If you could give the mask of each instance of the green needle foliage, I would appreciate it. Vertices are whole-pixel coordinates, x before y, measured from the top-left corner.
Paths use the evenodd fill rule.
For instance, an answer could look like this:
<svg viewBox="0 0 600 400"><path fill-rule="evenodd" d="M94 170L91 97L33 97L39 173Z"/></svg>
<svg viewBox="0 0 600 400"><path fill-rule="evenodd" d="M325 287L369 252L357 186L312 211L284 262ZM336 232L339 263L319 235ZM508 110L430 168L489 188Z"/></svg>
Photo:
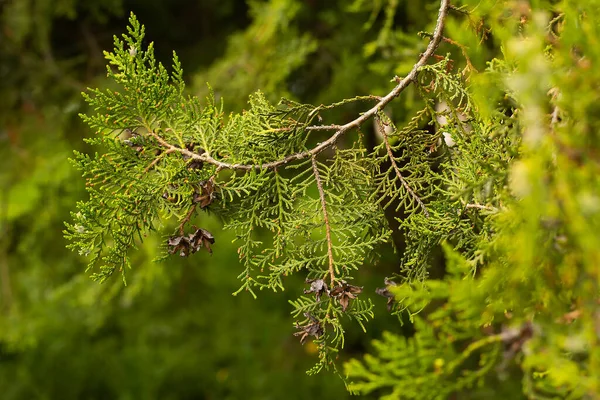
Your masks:
<svg viewBox="0 0 600 400"><path fill-rule="evenodd" d="M322 353L320 366L331 364L331 354L344 344L342 319L352 319L361 324L373 315L371 302L356 298L362 289L350 284L352 273L373 256L375 247L388 240L390 233L381 209L375 202L373 164L378 158L368 157L359 136L351 149L333 149L329 162L321 161L319 155L309 153L307 133L321 112L333 107L316 107L285 100L274 106L259 92L250 97L249 109L243 113L226 115L211 95L202 105L198 98L185 95L181 67L175 54L171 73L154 59L152 44L143 49L144 29L132 14L127 36L115 40L115 52L105 54L109 61L108 74L122 90L92 90L84 97L98 114L81 116L98 134L88 142L103 148L102 154L89 155L77 152L74 162L86 178L91 200L79 204L72 223L67 224L66 237L72 241L71 247L90 258L89 268L93 278L103 282L118 271L125 281L131 251L149 233L158 230L171 219L178 220L178 226L166 242L165 252L187 256L202 249L212 251L211 246L217 240L210 232L191 224L195 214L210 211L222 217L228 228L235 230L239 243L238 253L244 269L240 276L241 288L255 295L255 289L283 290L286 276L302 271L307 280L320 283L325 296L304 296L295 303L299 330L306 333L312 323L316 329L307 333L317 339ZM300 162L285 158L293 154ZM276 166L262 165L276 160Z"/></svg>
<svg viewBox="0 0 600 400"><path fill-rule="evenodd" d="M597 86L600 76L593 67L598 61L598 2L525 2L449 4L442 0L434 32L421 34L429 45L386 96L357 96L318 107L285 99L274 105L261 91L250 96L246 111L228 114L212 93L203 101L186 93L181 66L175 54L170 71L155 60L152 44L144 47L144 29L132 14L127 34L114 42L114 51L106 54L109 75L119 87L115 90L90 90L84 96L96 114L81 116L98 134L88 141L101 151L93 155L77 153L74 162L88 182L89 201L80 203L65 233L72 248L89 257L92 277L104 282L118 271L125 281L132 252L150 232L163 235L165 257L191 256L198 251L218 251L219 239L201 225L204 213L216 213L236 235L241 266L239 293L286 289L286 277L299 274L307 283L305 292L290 302L300 342L315 341L320 359L311 372L334 368L350 321L365 329L375 307L359 282L357 270L376 264L378 251L400 232L406 243L398 271L376 292L388 298L388 309L416 331L411 338L389 333L374 343L374 354L344 364L350 390L364 394L377 393L387 398L442 399L462 393L482 399L497 387L512 399L523 394L531 398L595 398L600 395L599 214ZM378 39L367 46L371 53L402 39L391 30L398 3L377 2L367 26L372 26L382 9L386 17ZM410 86L420 110L397 122L384 108ZM502 49L502 55L490 56L485 72L477 72L470 58L483 52L460 44L474 41ZM339 109L360 101L368 109L350 122L326 124ZM380 141L369 149L363 134L372 123ZM434 54L442 42L452 46L459 56ZM442 264L441 278L428 276ZM361 10L366 4L357 0L352 7ZM509 378L523 385L502 385Z"/></svg>

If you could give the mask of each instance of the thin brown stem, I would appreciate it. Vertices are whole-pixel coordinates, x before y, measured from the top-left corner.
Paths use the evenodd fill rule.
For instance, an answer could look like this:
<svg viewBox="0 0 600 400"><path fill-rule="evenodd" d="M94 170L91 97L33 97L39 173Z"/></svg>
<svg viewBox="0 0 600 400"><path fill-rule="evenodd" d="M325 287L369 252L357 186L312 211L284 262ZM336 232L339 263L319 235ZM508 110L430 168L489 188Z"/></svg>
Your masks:
<svg viewBox="0 0 600 400"><path fill-rule="evenodd" d="M335 133L328 139L309 150L304 151L289 155L281 159L261 164L232 164L220 161L215 159L207 153L200 155L183 148L176 147L163 140L159 135L152 131L148 131L160 144L168 149L179 152L196 160L214 165L222 169L242 170L265 169L272 169L296 161L315 156L324 150L334 145L344 134L353 129L358 128L366 121L385 108L385 106L401 94L416 78L420 70L434 53L442 40L444 24L449 6L449 0L441 0L438 16L435 28L428 46L410 72L402 79L396 77L397 84L392 91L378 101L376 105L363 113L355 119L343 125L337 126L331 125L331 130L337 129ZM306 130L326 130L329 128L319 128L313 125Z"/></svg>
<svg viewBox="0 0 600 400"><path fill-rule="evenodd" d="M467 47L447 37L443 36L441 40L459 48L467 64L466 69L470 71L478 72L478 71L474 66L472 63L467 51ZM431 38L433 35L428 33L424 33L422 34ZM464 69L463 71L463 76L464 74Z"/></svg>
<svg viewBox="0 0 600 400"><path fill-rule="evenodd" d="M315 156L312 156L312 165L313 171L319 194L321 206L323 214L326 231L327 248L328 260L328 268L332 288L335 281L335 272L333 263L334 263L332 247L331 228L326 205L325 193L323 188L322 183Z"/></svg>
<svg viewBox="0 0 600 400"><path fill-rule="evenodd" d="M144 173L146 173L152 169L159 161L167 155L176 151L175 148L168 148L168 149L160 154L144 169Z"/></svg>
<svg viewBox="0 0 600 400"><path fill-rule="evenodd" d="M184 234L184 230L185 224L189 222L192 216L196 209L196 204L193 204L189 211L179 225L178 228L180 235L182 235Z"/></svg>
<svg viewBox="0 0 600 400"><path fill-rule="evenodd" d="M422 209L425 215L425 216L429 217L429 214L424 204L420 198L411 188L403 176L397 164L390 145L389 143L388 136L385 131L385 129L380 129L381 134L382 134L388 157L395 172L402 185L405 189L413 198ZM382 123L378 121L378 124Z"/></svg>
<svg viewBox="0 0 600 400"><path fill-rule="evenodd" d="M499 211L494 207L488 206L475 203L470 203L465 205L466 208L478 209L482 210L491 211Z"/></svg>
<svg viewBox="0 0 600 400"><path fill-rule="evenodd" d="M443 37L444 41L457 47L460 49L462 54L465 59L467 65L467 69L472 72L478 72L478 71L474 66L472 63L467 51L467 48L463 45L449 38ZM463 71L463 76L464 74L464 69Z"/></svg>

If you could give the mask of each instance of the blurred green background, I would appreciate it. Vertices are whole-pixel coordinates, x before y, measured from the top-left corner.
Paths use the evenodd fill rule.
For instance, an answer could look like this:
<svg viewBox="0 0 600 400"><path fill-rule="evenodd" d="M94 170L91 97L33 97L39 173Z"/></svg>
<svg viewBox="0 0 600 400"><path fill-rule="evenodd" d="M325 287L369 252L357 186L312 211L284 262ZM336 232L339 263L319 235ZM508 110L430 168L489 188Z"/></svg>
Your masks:
<svg viewBox="0 0 600 400"><path fill-rule="evenodd" d="M86 198L84 182L68 161L73 150L90 151L82 139L91 134L77 116L87 111L80 93L87 87L109 87L102 50L112 50L112 35L124 32L130 10L146 25L148 38L155 43L158 58L167 65L174 49L181 58L191 94L205 95L208 81L230 111L242 110L250 93L261 88L273 101L282 96L317 105L363 94L384 94L391 88L390 77L408 71L427 42L415 34L433 25L437 2L274 0L269 1L207 0L10 0L0 2L0 308L0 399L270 399L347 398L343 382L329 372L311 377L304 373L315 361L315 348L309 342L302 347L294 333L288 300L295 297L305 286L300 277L282 293L261 293L257 301L245 293L233 297L240 269L232 233L221 231L221 222L204 214L202 223L217 239L212 256L201 252L185 260L175 256L160 264L150 261L159 254L162 237L150 237L134 256L134 266L126 287L118 277L100 286L87 277L84 258L65 249L62 227L78 200ZM366 336L358 326L350 326L342 360L368 351L370 341L387 329L398 333L404 328L386 312L385 300L373 292L397 268L399 256L386 247L378 264L363 267L359 280L376 305L376 319L369 324ZM409 93L390 109L399 124L412 113L414 97ZM364 105L356 104L332 115L339 122L354 118ZM376 140L369 126L363 128L368 143ZM449 20L448 30L459 28Z"/></svg>

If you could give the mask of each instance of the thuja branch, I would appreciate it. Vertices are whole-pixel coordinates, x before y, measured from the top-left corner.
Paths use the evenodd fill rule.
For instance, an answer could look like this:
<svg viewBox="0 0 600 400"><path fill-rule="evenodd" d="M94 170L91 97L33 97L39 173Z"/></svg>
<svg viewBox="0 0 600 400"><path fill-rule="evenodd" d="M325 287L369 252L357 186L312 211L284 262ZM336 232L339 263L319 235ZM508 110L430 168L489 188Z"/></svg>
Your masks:
<svg viewBox="0 0 600 400"><path fill-rule="evenodd" d="M334 149L340 138L373 118L415 81L441 42L449 0L442 0L432 37L417 62L404 78L395 78L395 87L385 96L359 96L328 105L313 106L283 100L285 108L274 107L260 92L250 97L250 110L226 118L211 96L204 107L196 97L185 97L182 71L176 55L171 75L155 58L151 45L143 51L144 30L133 15L128 35L115 39L115 52L106 54L110 64L108 75L123 87L121 92L94 90L85 98L98 113L92 116L82 115L83 119L100 134L92 142L107 149L105 154L93 156L78 153L76 163L88 181L90 201L81 204L65 234L81 254L92 255L91 268L102 262L97 279L105 280L115 271L129 268L129 252L147 233L156 229L156 221L178 218L179 224L167 241L168 253L186 257L203 249L211 253L215 239L209 231L195 225L188 231L190 221L202 210L215 212L226 221L226 228L234 229L241 244L237 250L244 265L243 288L252 291L252 287L283 289L282 278L304 270L312 280L316 297L325 293L336 300L322 309L318 299L301 298L294 306L298 309L309 306L302 332L330 344L333 350L343 346L344 330L338 317L345 313L360 324L372 317L372 303L356 298L363 288L346 283L352 278L348 271L360 268L378 245L389 241L390 233L380 206L371 201L374 177L372 167L385 158L370 159L362 146L336 151L330 166L316 162L325 150ZM358 100L372 101L373 106L347 124L319 125L314 123L319 113ZM401 174L392 155L388 137L384 136L387 151L403 186L428 215L423 204ZM309 131L328 132L329 138L311 148L307 143ZM293 163L298 172L292 179L278 174L277 168ZM316 219L325 229L325 239L310 240ZM132 129L129 140L115 140L115 133ZM216 177L224 168L234 172L222 174L223 181L215 184ZM318 190L318 198L307 195L308 187ZM266 275L252 276L257 270ZM320 361L329 364L329 357Z"/></svg>
<svg viewBox="0 0 600 400"><path fill-rule="evenodd" d="M328 268L332 288L335 281L335 276L333 255L332 246L331 231L331 227L327 210L326 203L325 194L322 183L315 156L313 156L311 162L312 160L312 166L313 172L318 190L326 231L327 248L328 262Z"/></svg>
<svg viewBox="0 0 600 400"><path fill-rule="evenodd" d="M303 151L289 155L281 159L260 164L230 164L213 158L208 152L200 155L186 149L171 145L153 131L149 132L160 144L170 150L178 152L198 161L214 165L221 169L241 170L266 169L273 169L292 162L315 156L334 145L348 131L358 128L365 122L382 110L393 100L399 96L409 85L415 81L420 70L434 54L443 38L443 29L449 6L449 0L441 0L435 28L427 47L409 73L403 78L395 77L394 80L398 82L394 89L385 96L380 98L377 104L363 113L355 119L343 125L313 126L307 127L306 130L337 130L332 136L309 150ZM372 98L379 98L374 96Z"/></svg>

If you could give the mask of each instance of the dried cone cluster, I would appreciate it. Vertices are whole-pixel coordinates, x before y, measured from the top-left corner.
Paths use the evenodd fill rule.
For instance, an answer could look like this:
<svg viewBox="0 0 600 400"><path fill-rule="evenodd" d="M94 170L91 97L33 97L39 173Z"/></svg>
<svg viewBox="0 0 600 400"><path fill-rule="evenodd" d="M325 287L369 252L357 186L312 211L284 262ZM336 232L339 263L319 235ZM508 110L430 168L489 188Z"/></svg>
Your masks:
<svg viewBox="0 0 600 400"><path fill-rule="evenodd" d="M179 256L186 257L198 251L203 248L207 249L209 253L212 253L211 244L214 244L215 240L212 234L207 230L194 226L194 232L186 235L183 234L183 225L188 221L198 204L202 210L206 208L216 199L215 186L211 177L211 179L199 183L199 187L195 192L193 196L193 207L187 217L185 218L180 227L181 235L170 237L168 241L169 253L172 254L179 252Z"/></svg>
<svg viewBox="0 0 600 400"><path fill-rule="evenodd" d="M351 299L355 299L362 291L364 288L348 284L346 281L340 280L338 285L335 286L330 290L323 279L306 280L306 282L310 284L310 288L304 291L305 294L314 293L318 302L322 295L326 294L330 297L337 299L345 312Z"/></svg>
<svg viewBox="0 0 600 400"><path fill-rule="evenodd" d="M313 279L305 281L310 284L310 288L304 291L305 294L314 293L318 302L323 294L336 299L340 304L345 312L351 299L355 299L362 291L364 288L348 284L344 281L339 281L339 284L335 286L330 290L323 279ZM313 336L318 339L324 332L323 327L319 320L309 313L304 313L304 317L308 318L308 323L305 325L296 324L296 328L300 330L293 335L300 336L300 341L303 344L308 336Z"/></svg>
<svg viewBox="0 0 600 400"><path fill-rule="evenodd" d="M169 253L172 254L179 252L180 257L186 257L204 248L206 248L210 254L212 251L210 245L215 243L213 235L205 229L194 227L195 231L192 233L186 235L174 236L170 237L168 241Z"/></svg>
<svg viewBox="0 0 600 400"><path fill-rule="evenodd" d="M199 204L201 209L205 209L207 207L216 199L215 186L212 179L207 180L209 181L202 181L199 183L200 189L199 193L196 189L193 198L193 204Z"/></svg>
<svg viewBox="0 0 600 400"><path fill-rule="evenodd" d="M355 299L362 291L364 287L360 287L348 284L344 281L341 281L339 285L335 286L329 293L329 297L330 296L337 299L342 307L342 311L346 311L347 308L351 299Z"/></svg>
<svg viewBox="0 0 600 400"><path fill-rule="evenodd" d="M308 336L313 336L318 339L324 332L323 328L320 322L313 316L309 312L305 313L304 312L304 316L309 319L309 322L305 325L302 326L296 323L296 328L300 330L293 335L295 336L300 336L300 341L303 345Z"/></svg>

